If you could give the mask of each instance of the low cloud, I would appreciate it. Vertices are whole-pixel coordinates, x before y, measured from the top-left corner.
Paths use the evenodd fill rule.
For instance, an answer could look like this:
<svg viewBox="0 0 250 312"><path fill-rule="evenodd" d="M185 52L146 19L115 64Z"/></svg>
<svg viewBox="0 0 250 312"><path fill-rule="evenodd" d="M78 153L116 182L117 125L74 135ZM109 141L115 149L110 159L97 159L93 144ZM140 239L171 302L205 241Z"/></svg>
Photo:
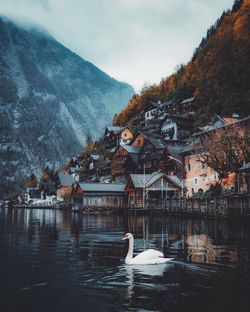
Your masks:
<svg viewBox="0 0 250 312"><path fill-rule="evenodd" d="M132 84L138 92L144 82L156 83L173 72L176 65L187 62L191 57L194 50L198 45L207 30L225 10L232 6L233 0L148 0L73 0L0 0L0 14L29 23L39 24L49 31L56 39L70 49L91 62L115 78Z"/></svg>

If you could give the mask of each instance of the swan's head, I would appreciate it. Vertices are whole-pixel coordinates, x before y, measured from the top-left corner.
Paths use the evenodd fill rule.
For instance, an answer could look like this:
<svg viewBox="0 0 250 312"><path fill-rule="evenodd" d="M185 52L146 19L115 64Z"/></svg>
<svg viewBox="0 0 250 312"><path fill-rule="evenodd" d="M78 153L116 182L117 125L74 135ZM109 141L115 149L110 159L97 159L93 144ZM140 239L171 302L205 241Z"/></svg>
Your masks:
<svg viewBox="0 0 250 312"><path fill-rule="evenodd" d="M124 240L130 239L134 237L133 236L131 233L126 233L123 239Z"/></svg>

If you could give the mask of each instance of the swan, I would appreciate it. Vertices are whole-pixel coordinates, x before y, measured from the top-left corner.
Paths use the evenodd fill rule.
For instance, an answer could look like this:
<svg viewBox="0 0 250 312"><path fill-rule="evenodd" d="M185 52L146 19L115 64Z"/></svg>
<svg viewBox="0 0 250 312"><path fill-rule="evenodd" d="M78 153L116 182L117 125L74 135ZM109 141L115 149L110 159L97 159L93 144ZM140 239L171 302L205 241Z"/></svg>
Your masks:
<svg viewBox="0 0 250 312"><path fill-rule="evenodd" d="M129 240L129 246L127 255L125 259L125 263L128 264L137 264L135 265L142 264L162 264L174 259L175 258L164 258L164 254L161 252L153 249L149 249L142 252L133 258L133 253L134 239L132 233L128 233L124 236L123 240Z"/></svg>

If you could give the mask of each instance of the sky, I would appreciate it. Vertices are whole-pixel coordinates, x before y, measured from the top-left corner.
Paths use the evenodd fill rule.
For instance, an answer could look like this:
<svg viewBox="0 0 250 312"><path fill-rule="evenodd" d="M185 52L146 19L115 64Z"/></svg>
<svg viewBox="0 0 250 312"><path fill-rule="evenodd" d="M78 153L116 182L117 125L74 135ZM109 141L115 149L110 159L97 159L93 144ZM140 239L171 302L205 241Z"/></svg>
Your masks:
<svg viewBox="0 0 250 312"><path fill-rule="evenodd" d="M206 34L207 29L220 17L223 11L232 8L234 0L0 0L0 14L30 23L39 24L46 29L61 43L84 59L89 61L114 78L131 84L138 93L145 84L159 83L162 78L167 76L174 72L178 65L187 63L191 58L194 50Z"/></svg>

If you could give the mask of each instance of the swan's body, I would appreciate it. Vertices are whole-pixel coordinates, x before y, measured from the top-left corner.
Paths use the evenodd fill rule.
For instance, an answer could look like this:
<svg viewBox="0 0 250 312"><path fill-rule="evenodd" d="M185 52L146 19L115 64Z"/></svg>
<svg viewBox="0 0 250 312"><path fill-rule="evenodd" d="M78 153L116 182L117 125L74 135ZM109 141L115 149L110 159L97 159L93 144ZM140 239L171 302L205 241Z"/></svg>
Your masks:
<svg viewBox="0 0 250 312"><path fill-rule="evenodd" d="M132 234L131 233L127 233L123 239L123 240L128 239L129 241L129 247L127 255L125 259L125 263L128 264L158 264L165 263L173 259L174 258L164 258L164 254L161 252L153 249L149 249L143 252L142 252L133 258L133 253L134 239Z"/></svg>

